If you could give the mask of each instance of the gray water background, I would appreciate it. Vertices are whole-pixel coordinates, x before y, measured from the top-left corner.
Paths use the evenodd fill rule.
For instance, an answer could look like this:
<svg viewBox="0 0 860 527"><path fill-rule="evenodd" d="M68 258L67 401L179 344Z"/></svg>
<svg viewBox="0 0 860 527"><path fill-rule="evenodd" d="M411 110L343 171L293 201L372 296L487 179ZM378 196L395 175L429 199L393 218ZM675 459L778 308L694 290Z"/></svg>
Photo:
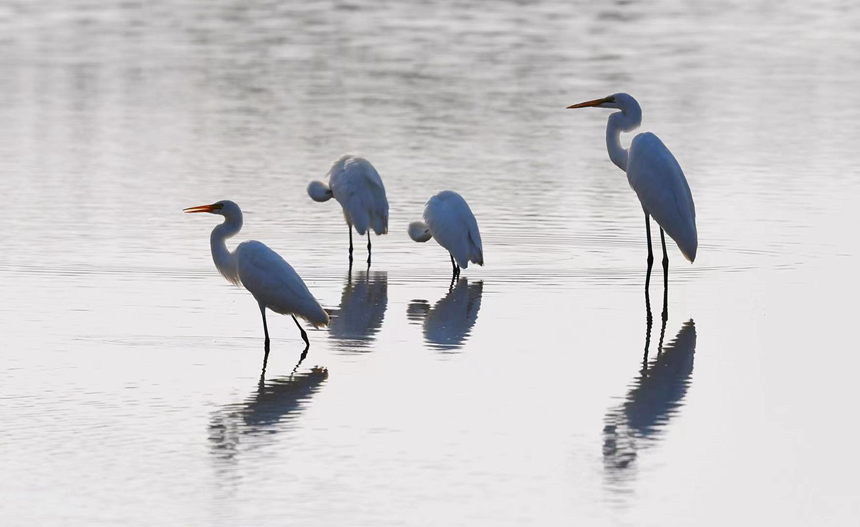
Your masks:
<svg viewBox="0 0 860 527"><path fill-rule="evenodd" d="M856 157L860 117L860 6L854 2L317 2L74 1L0 3L0 190L4 238L0 259L0 521L4 525L810 525L855 525L860 515L856 410L858 260L857 207L860 191ZM607 110L564 110L565 106L619 91L631 92L643 106L643 128L659 135L683 166L696 201L700 246L693 266L671 245L669 319L662 329L660 277L652 281L653 326L648 333L643 290L646 252L642 211L624 176L608 159L603 141ZM208 236L216 217L182 215L182 208L228 198L243 206L246 226L235 241L257 238L279 252L296 268L323 306L339 314L330 329L312 332L309 356L291 375L303 346L291 319L271 315L272 353L261 385L262 329L254 299L219 276L209 256ZM374 240L374 267L347 275L347 230L336 203L312 203L304 188L345 151L367 155L384 178L391 206L390 234ZM469 268L452 288L447 254L433 243L415 245L405 233L431 194L453 188L468 199L483 234L486 267Z"/></svg>

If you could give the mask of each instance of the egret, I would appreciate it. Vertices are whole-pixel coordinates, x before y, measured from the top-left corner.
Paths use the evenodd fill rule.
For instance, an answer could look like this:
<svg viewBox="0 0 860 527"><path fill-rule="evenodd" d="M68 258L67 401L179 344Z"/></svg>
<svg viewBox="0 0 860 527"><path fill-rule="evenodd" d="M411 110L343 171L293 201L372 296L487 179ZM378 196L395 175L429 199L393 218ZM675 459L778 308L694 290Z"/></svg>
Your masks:
<svg viewBox="0 0 860 527"><path fill-rule="evenodd" d="M361 157L349 155L344 155L333 163L328 173L329 184L327 185L321 181L312 181L307 188L308 195L317 202L324 202L334 197L341 205L349 232L349 261L351 266L353 259L353 251L352 228L362 237L367 231L368 267L371 262L371 247L370 228L378 235L386 234L388 230L389 207L383 183L379 174L369 161Z"/></svg>
<svg viewBox="0 0 860 527"><path fill-rule="evenodd" d="M439 193L430 198L426 204L423 215L424 221L416 221L409 224L408 231L409 235L415 242L425 242L433 237L441 246L449 251L454 277L460 276L460 268L467 268L470 262L483 266L484 262L481 238L477 222L469 206L462 196L455 192L446 190Z"/></svg>
<svg viewBox="0 0 860 527"><path fill-rule="evenodd" d="M646 282L645 286L647 295L653 261L649 218L653 217L659 226L663 253L664 289L664 319L667 313L665 301L668 284L668 258L663 230L675 241L682 254L692 263L695 259L697 250L697 231L695 217L695 208L691 192L683 171L673 155L657 136L649 132L639 134L633 138L629 150L622 147L619 133L632 131L640 126L642 115L639 103L627 93L617 93L607 97L572 105L568 109L591 107L609 108L619 110L609 116L606 133L607 148L611 161L626 172L629 184L636 193L644 210L648 248Z"/></svg>
<svg viewBox="0 0 860 527"><path fill-rule="evenodd" d="M302 356L304 357L310 345L306 332L295 317L300 316L317 327L328 325L329 316L310 292L300 276L281 256L261 242L252 240L240 243L233 252L228 251L226 239L234 236L241 230L243 223L242 211L236 203L225 200L209 205L186 208L185 213L209 213L224 216L224 221L213 229L210 238L212 256L216 267L223 277L235 285L243 285L257 300L262 315L265 340L264 372L270 344L266 318L266 307L277 313L291 316L298 327L306 346Z"/></svg>

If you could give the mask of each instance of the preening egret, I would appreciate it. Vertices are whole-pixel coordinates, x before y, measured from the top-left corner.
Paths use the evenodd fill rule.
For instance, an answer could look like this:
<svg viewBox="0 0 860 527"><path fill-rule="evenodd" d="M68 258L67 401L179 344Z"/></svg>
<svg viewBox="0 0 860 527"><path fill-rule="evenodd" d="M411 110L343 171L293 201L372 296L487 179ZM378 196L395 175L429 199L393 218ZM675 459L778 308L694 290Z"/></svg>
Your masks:
<svg viewBox="0 0 860 527"><path fill-rule="evenodd" d="M620 133L633 131L641 125L642 112L639 104L633 97L625 93L617 93L607 97L572 105L568 109L591 107L610 108L620 110L609 116L606 133L606 141L610 159L627 174L629 183L638 196L645 214L648 249L646 283L647 294L653 260L649 216L653 217L660 227L661 242L663 251L664 289L664 300L668 283L668 259L663 230L675 241L682 253L691 263L695 260L697 249L697 233L694 204L690 189L680 166L674 157L658 137L649 132L638 134L632 141L629 151L623 148L620 141ZM664 318L667 310L664 303Z"/></svg>
<svg viewBox="0 0 860 527"><path fill-rule="evenodd" d="M359 235L364 235L367 231L368 267L371 262L371 247L370 228L378 235L386 234L388 230L389 207L383 183L378 173L371 163L364 158L350 155L345 155L333 163L328 173L329 181L328 185L320 181L312 181L307 188L308 195L315 201L324 202L333 197L341 204L349 231L349 261L351 266L353 258L352 230L353 226Z"/></svg>
<svg viewBox="0 0 860 527"><path fill-rule="evenodd" d="M432 237L450 253L454 276L459 276L461 268L467 268L470 261L479 265L484 264L481 238L477 222L468 204L458 193L451 191L443 191L430 198L426 204L423 216L425 222L417 221L410 223L408 230L409 235L415 242L425 242Z"/></svg>
<svg viewBox="0 0 860 527"><path fill-rule="evenodd" d="M265 339L264 371L270 344L266 318L266 307L277 313L292 316L306 345L303 357L310 345L306 332L295 317L302 317L316 327L329 324L329 317L310 292L299 275L282 257L262 243L254 240L240 243L232 253L228 249L225 240L239 233L243 224L243 215L238 205L226 199L209 205L186 208L185 213L199 213L204 212L224 216L225 220L213 229L210 238L212 256L216 267L227 280L236 285L243 285L257 300L262 315Z"/></svg>

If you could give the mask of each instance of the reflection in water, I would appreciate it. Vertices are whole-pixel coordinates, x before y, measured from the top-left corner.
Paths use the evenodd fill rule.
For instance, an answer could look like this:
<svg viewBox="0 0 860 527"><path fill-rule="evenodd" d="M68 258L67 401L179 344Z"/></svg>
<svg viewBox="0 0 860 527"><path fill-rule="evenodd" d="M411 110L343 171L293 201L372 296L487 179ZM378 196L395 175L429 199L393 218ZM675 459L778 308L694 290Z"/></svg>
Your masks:
<svg viewBox="0 0 860 527"><path fill-rule="evenodd" d="M357 273L355 279L349 274L345 283L339 308L331 312L332 318L329 331L329 336L337 340L343 349L355 351L365 351L381 328L387 306L388 298L387 292L388 280L387 272L366 272L362 271Z"/></svg>
<svg viewBox="0 0 860 527"><path fill-rule="evenodd" d="M694 321L689 319L682 327L673 341L658 351L657 356L649 365L647 351L648 336L646 339L646 352L641 372L634 382L623 403L618 407L610 410L605 419L603 454L605 468L609 476L618 480L626 480L627 470L636 458L639 450L646 448L661 437L661 433L682 404L691 380L696 342L696 331Z"/></svg>
<svg viewBox="0 0 860 527"><path fill-rule="evenodd" d="M278 432L290 426L279 426L284 420L288 423L296 419L307 406L309 400L320 388L322 384L328 377L328 369L321 367L314 367L309 372L297 374L268 381L261 380L256 391L243 403L227 405L213 414L209 428L209 437L213 451L219 458L232 459L237 453L241 442L245 439Z"/></svg>
<svg viewBox="0 0 860 527"><path fill-rule="evenodd" d="M462 278L451 288L446 296L438 301L432 308L426 300L413 300L408 307L407 313L409 320L416 322L423 320L423 327L424 337L427 343L440 350L454 350L462 347L477 319L481 304L483 283L479 281L470 285L467 278Z"/></svg>

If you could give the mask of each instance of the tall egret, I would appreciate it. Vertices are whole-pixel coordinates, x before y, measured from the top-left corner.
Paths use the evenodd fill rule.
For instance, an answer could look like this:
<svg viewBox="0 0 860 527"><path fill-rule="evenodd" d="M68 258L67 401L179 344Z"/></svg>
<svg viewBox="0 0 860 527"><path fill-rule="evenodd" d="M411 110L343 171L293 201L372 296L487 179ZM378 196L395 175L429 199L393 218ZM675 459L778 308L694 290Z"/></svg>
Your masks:
<svg viewBox="0 0 860 527"><path fill-rule="evenodd" d="M697 233L694 204L690 189L682 170L675 158L658 137L649 132L639 134L633 138L629 151L621 146L620 133L633 131L641 125L642 112L639 104L633 97L625 93L617 93L607 97L572 105L568 109L591 107L610 108L620 110L609 116L606 133L606 141L610 159L627 174L629 183L641 202L645 215L648 249L646 283L646 295L648 290L653 259L651 244L649 215L653 217L660 227L661 242L663 251L664 289L664 300L668 284L668 259L663 230L675 241L682 253L691 263L695 260L697 249ZM664 318L667 313L664 301Z"/></svg>
<svg viewBox="0 0 860 527"><path fill-rule="evenodd" d="M468 204L458 193L446 190L438 193L427 201L423 215L425 222L417 221L410 223L408 230L409 235L415 242L425 242L432 237L450 253L454 277L460 276L460 268L467 268L470 261L479 265L484 264L481 238L477 222Z"/></svg>
<svg viewBox="0 0 860 527"><path fill-rule="evenodd" d="M383 183L378 173L371 163L364 158L350 155L344 155L333 163L328 173L329 181L328 185L320 181L312 181L307 188L308 195L317 202L324 202L334 197L342 207L345 219L349 229L349 261L351 266L353 259L353 249L352 232L353 226L359 235L364 235L367 231L368 267L371 262L371 248L370 227L378 235L386 234L388 230L389 207Z"/></svg>
<svg viewBox="0 0 860 527"><path fill-rule="evenodd" d="M225 220L213 229L210 238L212 256L216 267L225 278L235 285L243 285L257 300L262 315L265 338L264 371L268 356L270 343L266 318L266 307L277 313L292 316L306 345L303 357L310 345L306 332L295 317L302 317L316 327L329 324L329 317L310 292L299 275L282 257L259 241L247 241L240 243L232 253L228 249L225 240L239 233L243 224L243 215L238 205L226 199L209 205L186 208L184 213L199 213L204 212L224 216Z"/></svg>

